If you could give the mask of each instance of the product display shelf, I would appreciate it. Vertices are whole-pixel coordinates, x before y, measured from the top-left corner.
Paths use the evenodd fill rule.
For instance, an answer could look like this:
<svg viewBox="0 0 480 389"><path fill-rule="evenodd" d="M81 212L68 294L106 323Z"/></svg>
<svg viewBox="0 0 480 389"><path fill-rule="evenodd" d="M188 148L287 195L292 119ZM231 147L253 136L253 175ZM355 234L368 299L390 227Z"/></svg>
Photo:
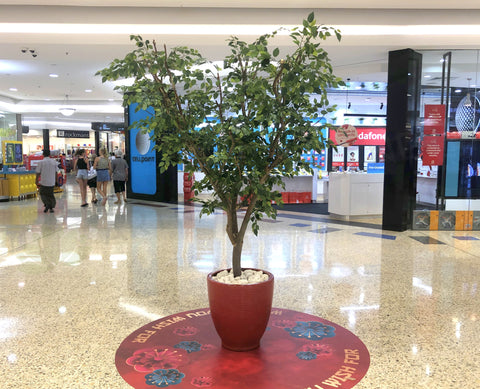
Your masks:
<svg viewBox="0 0 480 389"><path fill-rule="evenodd" d="M8 195L11 200L16 198L19 200L29 195L37 195L36 175L34 172L28 171L23 171L19 172L4 172L4 176L8 179Z"/></svg>
<svg viewBox="0 0 480 389"><path fill-rule="evenodd" d="M4 175L0 175L0 201L8 201L9 199L8 181Z"/></svg>

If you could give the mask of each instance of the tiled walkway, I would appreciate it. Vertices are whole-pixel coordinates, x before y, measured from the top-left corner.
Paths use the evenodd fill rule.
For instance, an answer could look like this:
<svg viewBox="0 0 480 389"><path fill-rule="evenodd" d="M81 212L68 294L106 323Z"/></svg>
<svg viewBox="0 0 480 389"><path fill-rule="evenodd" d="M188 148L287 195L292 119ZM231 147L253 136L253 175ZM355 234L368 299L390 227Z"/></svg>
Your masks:
<svg viewBox="0 0 480 389"><path fill-rule="evenodd" d="M57 195L58 204L54 214L44 214L39 199L0 203L0 383L1 389L129 388L115 370L114 357L119 344L134 330L156 319L176 313L208 306L205 277L211 270L228 266L231 248L225 233L226 220L222 211L199 219L199 208L135 201L118 206L111 196L106 206L92 205L81 209L78 186L69 183L64 193ZM371 369L356 388L401 389L425 388L440 389L480 389L480 354L477 347L480 331L480 302L478 289L480 277L480 232L408 231L401 233L382 230L373 223L356 224L333 221L324 216L280 212L276 222L263 221L258 238L248 231L244 249L244 266L264 268L274 273L276 279L274 306L313 314L334 322L350 330L365 343L371 354Z"/></svg>

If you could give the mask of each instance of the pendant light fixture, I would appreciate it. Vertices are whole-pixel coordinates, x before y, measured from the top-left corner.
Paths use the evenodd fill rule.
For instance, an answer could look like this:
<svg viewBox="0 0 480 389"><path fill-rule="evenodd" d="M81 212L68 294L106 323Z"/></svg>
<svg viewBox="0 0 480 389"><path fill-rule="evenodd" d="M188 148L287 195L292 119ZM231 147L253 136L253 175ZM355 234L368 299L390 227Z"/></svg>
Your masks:
<svg viewBox="0 0 480 389"><path fill-rule="evenodd" d="M470 107L472 106L472 102L471 98L470 91L469 92L471 78L467 78L468 84L467 89L467 93L465 98L464 99L464 107Z"/></svg>
<svg viewBox="0 0 480 389"><path fill-rule="evenodd" d="M65 101L64 106L62 106L59 110L61 114L68 117L68 116L72 116L75 113L76 109L68 106L68 95L65 95Z"/></svg>

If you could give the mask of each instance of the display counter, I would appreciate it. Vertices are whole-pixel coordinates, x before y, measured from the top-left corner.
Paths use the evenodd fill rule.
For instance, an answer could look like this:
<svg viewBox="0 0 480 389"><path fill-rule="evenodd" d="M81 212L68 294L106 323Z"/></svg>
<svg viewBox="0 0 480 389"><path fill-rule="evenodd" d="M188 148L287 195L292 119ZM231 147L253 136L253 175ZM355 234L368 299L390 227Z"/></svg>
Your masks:
<svg viewBox="0 0 480 389"><path fill-rule="evenodd" d="M383 210L383 192L384 174L350 173L330 173L329 178L328 205L328 209L329 213L342 216L348 219L351 216L381 215Z"/></svg>
<svg viewBox="0 0 480 389"><path fill-rule="evenodd" d="M8 201L9 199L8 179L2 175L1 177L0 175L0 201Z"/></svg>
<svg viewBox="0 0 480 389"><path fill-rule="evenodd" d="M37 195L36 173L32 171L18 171L14 172L10 171L3 171L1 175L8 180L8 194L9 198L21 198L28 195Z"/></svg>

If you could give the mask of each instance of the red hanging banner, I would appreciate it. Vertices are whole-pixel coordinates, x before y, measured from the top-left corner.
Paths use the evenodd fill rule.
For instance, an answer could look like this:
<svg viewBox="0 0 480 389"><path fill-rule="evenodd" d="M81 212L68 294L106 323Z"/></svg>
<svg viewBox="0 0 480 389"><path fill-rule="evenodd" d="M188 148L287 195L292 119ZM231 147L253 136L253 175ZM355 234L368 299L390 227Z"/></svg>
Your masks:
<svg viewBox="0 0 480 389"><path fill-rule="evenodd" d="M425 112L424 117L425 118L424 125L424 135L443 135L445 132L445 104L438 104L432 105L426 104L424 108L425 108Z"/></svg>
<svg viewBox="0 0 480 389"><path fill-rule="evenodd" d="M443 134L438 136L424 136L422 143L421 149L422 155L422 160L424 165L433 166L439 166L443 165L444 145L444 138Z"/></svg>

